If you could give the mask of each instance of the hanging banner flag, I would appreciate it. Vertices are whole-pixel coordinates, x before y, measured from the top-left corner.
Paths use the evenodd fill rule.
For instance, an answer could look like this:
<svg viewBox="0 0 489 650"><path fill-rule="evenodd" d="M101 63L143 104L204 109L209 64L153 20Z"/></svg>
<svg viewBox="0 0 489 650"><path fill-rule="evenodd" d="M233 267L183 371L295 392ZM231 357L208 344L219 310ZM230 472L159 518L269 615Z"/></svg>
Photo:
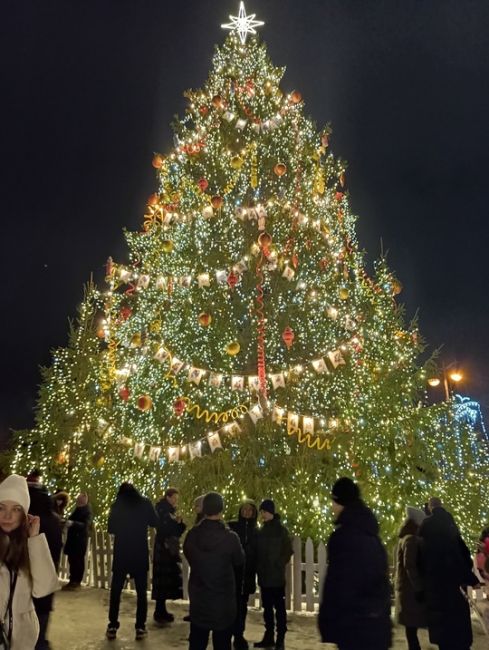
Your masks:
<svg viewBox="0 0 489 650"><path fill-rule="evenodd" d="M244 390L244 377L242 376L237 376L233 375L232 377L231 375L231 389L234 390Z"/></svg>
<svg viewBox="0 0 489 650"><path fill-rule="evenodd" d="M277 406L274 406L272 412L272 421L276 423L281 424L283 420L285 413L285 409L281 408Z"/></svg>
<svg viewBox="0 0 489 650"><path fill-rule="evenodd" d="M314 369L318 374L323 374L321 373L327 372L327 367L324 358L320 358L312 361L312 365Z"/></svg>
<svg viewBox="0 0 489 650"><path fill-rule="evenodd" d="M167 279L163 276L158 276L156 280L156 288L159 290L165 290L167 287Z"/></svg>
<svg viewBox="0 0 489 650"><path fill-rule="evenodd" d="M219 270L215 272L217 282L221 284L226 284L228 275L227 271L223 270Z"/></svg>
<svg viewBox="0 0 489 650"><path fill-rule="evenodd" d="M217 373L211 372L210 375L209 379L209 383L212 387L217 388L221 386L222 381L223 377L222 375Z"/></svg>
<svg viewBox="0 0 489 650"><path fill-rule="evenodd" d="M260 391L260 381L258 376L252 375L253 376L248 376L248 386L249 390L256 392Z"/></svg>
<svg viewBox="0 0 489 650"><path fill-rule="evenodd" d="M169 462L176 462L179 460L180 454L180 448L178 447L169 447L167 453Z"/></svg>
<svg viewBox="0 0 489 650"><path fill-rule="evenodd" d="M157 446L151 446L150 448L149 455L149 459L154 462L156 462L159 460L161 452L161 447Z"/></svg>
<svg viewBox="0 0 489 650"><path fill-rule="evenodd" d="M306 416L304 416L303 419L303 431L306 435L306 433L313 434L314 432L314 418Z"/></svg>
<svg viewBox="0 0 489 650"><path fill-rule="evenodd" d="M282 276L283 277L289 281L292 281L295 275L295 271L290 267L289 266L285 266Z"/></svg>
<svg viewBox="0 0 489 650"><path fill-rule="evenodd" d="M120 269L119 276L122 282L127 283L128 283L132 276L131 272L125 269Z"/></svg>
<svg viewBox="0 0 489 650"><path fill-rule="evenodd" d="M146 274L139 276L138 280L137 281L137 287L140 288L146 289L149 285L150 281L150 276Z"/></svg>
<svg viewBox="0 0 489 650"><path fill-rule="evenodd" d="M169 352L164 348L159 348L156 353L155 352L154 358L161 363L165 362L167 360L169 356Z"/></svg>
<svg viewBox="0 0 489 650"><path fill-rule="evenodd" d="M259 404L256 404L253 408L248 411L248 413L254 425L258 420L263 418L263 413L262 409Z"/></svg>
<svg viewBox="0 0 489 650"><path fill-rule="evenodd" d="M328 352L328 357L331 363L335 369L340 365L345 365L345 360L340 350L336 350Z"/></svg>
<svg viewBox="0 0 489 650"><path fill-rule="evenodd" d="M299 426L299 415L295 413L289 412L288 411L287 418L287 428L289 432L297 430Z"/></svg>
<svg viewBox="0 0 489 650"><path fill-rule="evenodd" d="M184 362L175 357L174 356L172 362L171 367L172 371L176 374L178 374L183 367L184 366Z"/></svg>
<svg viewBox="0 0 489 650"><path fill-rule="evenodd" d="M199 385L203 376L204 376L205 372L204 370L198 368L192 367L189 372L188 379L189 382L193 382L197 385Z"/></svg>
<svg viewBox="0 0 489 650"><path fill-rule="evenodd" d="M210 448L213 453L217 450L222 448L222 446L219 434L216 432L217 433L209 434L208 437L208 443Z"/></svg>
<svg viewBox="0 0 489 650"><path fill-rule="evenodd" d="M139 459L142 458L144 451L145 447L145 443L143 442L139 442L135 444L134 449L134 456Z"/></svg>
<svg viewBox="0 0 489 650"><path fill-rule="evenodd" d="M195 442L189 443L188 448L189 446L189 454L191 459L199 457L203 456L202 455L202 445L201 441L197 441Z"/></svg>
<svg viewBox="0 0 489 650"><path fill-rule="evenodd" d="M345 321L345 329L349 331L353 331L355 330L357 326L357 322L352 318L348 316L346 316Z"/></svg>
<svg viewBox="0 0 489 650"><path fill-rule="evenodd" d="M285 378L284 373L280 372L282 373L273 374L270 376L272 383L273 389L277 389L281 387L285 387Z"/></svg>

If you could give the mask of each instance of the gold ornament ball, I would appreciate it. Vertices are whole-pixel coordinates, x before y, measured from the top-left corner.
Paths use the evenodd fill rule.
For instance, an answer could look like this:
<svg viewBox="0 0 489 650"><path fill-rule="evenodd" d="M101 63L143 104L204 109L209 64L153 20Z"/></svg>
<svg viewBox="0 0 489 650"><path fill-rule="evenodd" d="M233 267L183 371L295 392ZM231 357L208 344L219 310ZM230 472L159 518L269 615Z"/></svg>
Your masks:
<svg viewBox="0 0 489 650"><path fill-rule="evenodd" d="M162 248L163 252L168 253L172 252L173 250L174 244L172 240L163 240L162 244Z"/></svg>
<svg viewBox="0 0 489 650"><path fill-rule="evenodd" d="M237 342L231 342L233 343L229 343L226 347L226 353L231 356L236 356L240 351L240 344Z"/></svg>
<svg viewBox="0 0 489 650"><path fill-rule="evenodd" d="M203 312L199 315L198 320L199 324L203 327L206 327L210 325L212 321L212 317L210 313Z"/></svg>
<svg viewBox="0 0 489 650"><path fill-rule="evenodd" d="M105 458L103 455L96 460L95 465L97 468L101 468L104 464L105 462Z"/></svg>
<svg viewBox="0 0 489 650"><path fill-rule="evenodd" d="M242 156L234 156L231 160L230 164L231 164L232 169L237 170L239 170L242 166L244 162L243 158L240 157Z"/></svg>
<svg viewBox="0 0 489 650"><path fill-rule="evenodd" d="M296 90L292 92L290 97L291 101L293 104L297 104L301 102L302 100L302 96L300 92Z"/></svg>
<svg viewBox="0 0 489 650"><path fill-rule="evenodd" d="M137 406L141 411L145 412L151 409L153 403L151 397L147 395L143 395L138 398L137 402Z"/></svg>
<svg viewBox="0 0 489 650"><path fill-rule="evenodd" d="M135 348L140 347L142 343L141 333L135 333L132 337L130 343L130 347Z"/></svg>
<svg viewBox="0 0 489 650"><path fill-rule="evenodd" d="M392 282L392 292L394 296L399 295L402 291L403 287L401 282L397 279Z"/></svg>
<svg viewBox="0 0 489 650"><path fill-rule="evenodd" d="M274 173L279 177L281 177L286 173L287 169L286 165L283 163L277 163L274 168Z"/></svg>
<svg viewBox="0 0 489 650"><path fill-rule="evenodd" d="M339 298L342 300L347 300L349 297L349 291L347 288L343 287L339 289Z"/></svg>

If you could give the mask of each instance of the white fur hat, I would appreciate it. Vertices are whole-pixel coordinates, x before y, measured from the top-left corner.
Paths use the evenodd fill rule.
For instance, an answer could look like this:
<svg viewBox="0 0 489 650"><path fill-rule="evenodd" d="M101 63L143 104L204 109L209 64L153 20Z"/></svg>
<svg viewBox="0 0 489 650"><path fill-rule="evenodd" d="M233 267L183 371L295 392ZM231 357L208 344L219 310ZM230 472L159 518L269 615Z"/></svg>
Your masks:
<svg viewBox="0 0 489 650"><path fill-rule="evenodd" d="M21 505L27 515L30 505L30 496L28 490L26 478L16 474L12 474L3 481L0 485L0 501L13 501Z"/></svg>
<svg viewBox="0 0 489 650"><path fill-rule="evenodd" d="M415 507L407 506L406 509L406 513L407 517L419 526L420 526L423 521L426 517L425 513L421 510Z"/></svg>

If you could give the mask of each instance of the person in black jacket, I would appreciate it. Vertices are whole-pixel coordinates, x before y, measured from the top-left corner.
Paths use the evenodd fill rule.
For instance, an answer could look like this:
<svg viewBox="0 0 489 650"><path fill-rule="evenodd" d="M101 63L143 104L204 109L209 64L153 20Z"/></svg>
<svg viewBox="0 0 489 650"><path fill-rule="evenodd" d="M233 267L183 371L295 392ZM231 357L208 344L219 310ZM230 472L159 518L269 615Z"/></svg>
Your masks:
<svg viewBox="0 0 489 650"><path fill-rule="evenodd" d="M248 602L250 594L254 594L256 589L255 572L256 574L252 556L252 547L257 528L257 509L255 503L250 500L246 500L241 505L237 520L228 522L230 529L237 533L245 553L245 563L243 567L239 567L236 571L237 616L234 631L234 646L235 650L247 650L249 644L244 637L246 622Z"/></svg>
<svg viewBox="0 0 489 650"><path fill-rule="evenodd" d="M91 508L88 502L88 495L85 493L80 493L77 497L76 502L76 506L66 522L66 525L68 529L64 552L68 557L70 572L69 579L69 583L63 587L63 590L76 590L80 589L85 571L85 558L87 550L90 527L92 520L92 515Z"/></svg>
<svg viewBox="0 0 489 650"><path fill-rule="evenodd" d="M224 505L222 495L215 493L209 493L204 498L203 507L204 519L190 530L184 542L183 550L190 566L189 590L191 627L190 631L189 650L205 650L211 631L214 650L231 650L231 639L236 616L236 591L235 570L244 564L244 553L238 536L226 526L222 520Z"/></svg>
<svg viewBox="0 0 489 650"><path fill-rule="evenodd" d="M146 636L147 600L147 575L149 567L148 534L148 528L157 526L158 520L156 512L150 500L142 496L132 484L125 482L119 488L115 502L111 506L108 522L108 533L114 536L111 590L110 596L109 622L106 634L108 639L115 639L119 625L119 612L121 593L128 575L134 579L137 595L136 628L136 640L141 640Z"/></svg>
<svg viewBox="0 0 489 650"><path fill-rule="evenodd" d="M350 478L341 478L333 485L332 496L336 528L330 536L327 547L328 561L319 610L318 624L322 642L335 643L340 650L386 650L391 645L390 596L389 571L386 551L379 537L379 528L376 518L362 500L358 486Z"/></svg>
<svg viewBox="0 0 489 650"><path fill-rule="evenodd" d="M63 542L62 541L62 524L60 519L53 509L53 502L46 488L40 482L33 483L28 481L28 487L30 498L29 514L40 517L40 532L45 534L55 569L58 572ZM53 608L54 593L40 598L33 598L34 605L39 622L39 634L35 650L49 650L50 646L49 642L46 637L50 614Z"/></svg>
<svg viewBox="0 0 489 650"><path fill-rule="evenodd" d="M421 572L424 577L429 636L431 643L437 644L441 650L469 650L472 643L472 633L469 604L459 589L477 585L478 580L471 570L473 565L470 552L461 537L457 526L451 514L443 508L440 499L433 497L428 502L430 514L422 523L419 532L421 540Z"/></svg>
<svg viewBox="0 0 489 650"><path fill-rule="evenodd" d="M282 525L279 514L275 512L275 503L270 499L265 499L259 507L260 515L263 521L263 525L257 532L252 544L251 559L255 566L261 593L265 631L262 641L254 643L254 648L275 648L275 650L283 650L285 637L287 630L287 620L285 602L285 585L286 581L285 570L293 552L290 536L286 528ZM274 635L275 617L277 633L276 640Z"/></svg>
<svg viewBox="0 0 489 650"><path fill-rule="evenodd" d="M156 601L153 619L158 625L163 625L174 620L174 615L167 611L166 600L174 600L183 598L183 588L180 551L180 538L186 527L176 510L178 504L179 492L174 488L169 488L162 499L156 504L156 511L159 518L154 546L153 561L152 599Z"/></svg>

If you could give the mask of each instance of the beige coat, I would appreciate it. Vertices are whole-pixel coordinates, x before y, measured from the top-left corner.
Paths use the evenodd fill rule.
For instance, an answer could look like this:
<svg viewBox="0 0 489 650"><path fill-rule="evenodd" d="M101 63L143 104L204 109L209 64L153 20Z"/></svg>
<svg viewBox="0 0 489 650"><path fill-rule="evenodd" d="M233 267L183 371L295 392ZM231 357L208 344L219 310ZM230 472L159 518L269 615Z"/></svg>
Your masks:
<svg viewBox="0 0 489 650"><path fill-rule="evenodd" d="M28 539L28 549L31 577L23 571L19 573L15 589L12 608L13 614L13 629L11 650L34 650L37 641L39 630L38 620L35 612L32 597L43 597L59 589L59 582L44 533ZM0 618L5 613L8 602L10 576L5 564L0 564ZM8 615L5 623L8 629Z"/></svg>

